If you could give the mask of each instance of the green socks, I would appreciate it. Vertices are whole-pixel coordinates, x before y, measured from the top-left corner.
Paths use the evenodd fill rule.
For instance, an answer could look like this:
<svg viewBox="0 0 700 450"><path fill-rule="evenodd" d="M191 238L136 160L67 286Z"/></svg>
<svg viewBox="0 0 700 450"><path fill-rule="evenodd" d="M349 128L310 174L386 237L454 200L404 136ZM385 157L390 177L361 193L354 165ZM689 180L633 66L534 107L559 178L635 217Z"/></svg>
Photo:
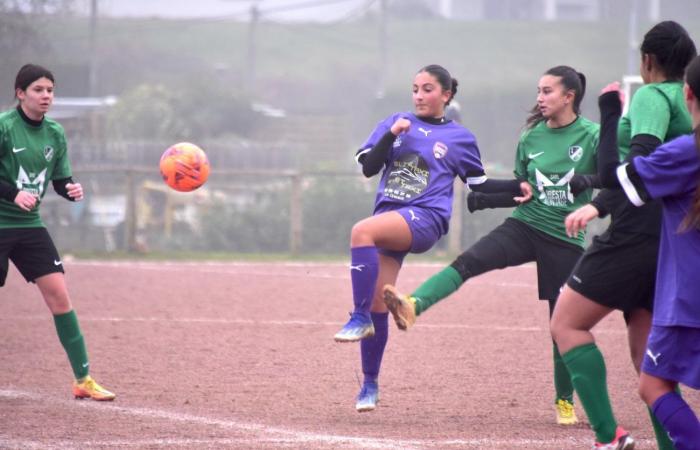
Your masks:
<svg viewBox="0 0 700 450"><path fill-rule="evenodd" d="M416 299L416 315L419 315L436 303L458 290L460 286L464 283L461 276L451 265L434 275L418 287L411 296Z"/></svg>
<svg viewBox="0 0 700 450"><path fill-rule="evenodd" d="M570 374L560 354L556 345L553 345L553 356L554 378L554 382L556 394L555 402L561 399L567 400L568 402L573 404L573 399L574 387L572 383Z"/></svg>
<svg viewBox="0 0 700 450"><path fill-rule="evenodd" d="M606 376L606 369L603 357L595 343L590 343L573 348L562 357L571 375L571 379L594 432L598 442L605 443L610 442L614 439L617 426L612 410L607 389Z"/></svg>
<svg viewBox="0 0 700 450"><path fill-rule="evenodd" d="M83 337L80 329L75 311L72 310L64 314L54 315L54 321L59 339L66 352L76 379L81 379L88 375L89 369L88 357Z"/></svg>

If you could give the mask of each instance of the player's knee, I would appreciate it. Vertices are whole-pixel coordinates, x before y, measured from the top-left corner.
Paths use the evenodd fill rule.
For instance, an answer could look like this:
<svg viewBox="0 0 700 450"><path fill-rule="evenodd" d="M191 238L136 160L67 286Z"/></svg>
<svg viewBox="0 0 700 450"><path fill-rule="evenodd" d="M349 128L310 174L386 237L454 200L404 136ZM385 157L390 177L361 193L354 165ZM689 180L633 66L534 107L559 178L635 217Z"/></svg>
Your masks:
<svg viewBox="0 0 700 450"><path fill-rule="evenodd" d="M638 394L644 403L650 406L651 402L651 397L652 395L648 383L645 382L642 376L638 385Z"/></svg>
<svg viewBox="0 0 700 450"><path fill-rule="evenodd" d="M364 221L360 221L353 226L351 230L351 236L350 241L352 247L371 245L374 243L371 232L370 228Z"/></svg>
<svg viewBox="0 0 700 450"><path fill-rule="evenodd" d="M461 254L451 263L451 267L455 269L460 275L463 281L466 281L477 273L480 273L478 268L479 262L470 251L468 251Z"/></svg>
<svg viewBox="0 0 700 450"><path fill-rule="evenodd" d="M555 316L551 319L549 324L550 328L550 333L553 340L555 344L559 347L561 347L561 343L565 334L565 327L561 321Z"/></svg>
<svg viewBox="0 0 700 450"><path fill-rule="evenodd" d="M67 292L65 290L55 289L47 289L43 291L44 301L53 314L62 314L71 310L72 308L71 302Z"/></svg>

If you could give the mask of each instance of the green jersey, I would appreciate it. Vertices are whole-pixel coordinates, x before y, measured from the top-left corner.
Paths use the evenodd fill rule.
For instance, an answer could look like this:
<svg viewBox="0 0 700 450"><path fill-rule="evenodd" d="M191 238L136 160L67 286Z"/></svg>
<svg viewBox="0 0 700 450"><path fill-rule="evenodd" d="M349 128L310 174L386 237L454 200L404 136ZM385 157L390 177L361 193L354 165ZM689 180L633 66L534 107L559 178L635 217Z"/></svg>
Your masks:
<svg viewBox="0 0 700 450"><path fill-rule="evenodd" d="M533 198L528 202L517 207L511 216L545 233L563 241L582 246L584 245L584 233L580 232L576 238L567 237L564 221L567 215L591 201L592 189L587 190L575 197L572 193L569 183L575 174L596 174L596 157L599 134L599 125L585 118L579 116L573 123L561 128L550 128L542 121L522 134L518 145L515 162L515 177L529 181L533 189Z"/></svg>
<svg viewBox="0 0 700 450"><path fill-rule="evenodd" d="M39 126L32 126L24 120L16 109L0 113L0 180L14 185L18 189L32 194L41 199L44 195L51 180L68 178L72 176L70 165L67 155L67 148L64 131L61 125L45 117ZM26 212L11 202L0 198L0 228L28 228L44 226L39 214L39 201L31 212Z"/></svg>
<svg viewBox="0 0 700 450"><path fill-rule="evenodd" d="M632 138L638 135L645 134L655 136L662 142L667 142L681 135L689 133L692 128L691 118L687 110L683 92L683 83L679 81L667 81L660 83L653 83L644 85L637 90L632 98L628 113L619 120L617 135L621 160L625 158L629 152Z"/></svg>

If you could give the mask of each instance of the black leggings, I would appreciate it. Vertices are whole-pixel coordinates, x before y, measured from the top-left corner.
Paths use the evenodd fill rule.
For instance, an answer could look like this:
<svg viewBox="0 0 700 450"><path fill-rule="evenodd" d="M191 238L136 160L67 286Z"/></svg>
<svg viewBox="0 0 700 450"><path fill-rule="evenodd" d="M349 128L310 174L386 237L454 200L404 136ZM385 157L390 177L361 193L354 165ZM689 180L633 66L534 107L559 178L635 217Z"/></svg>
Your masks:
<svg viewBox="0 0 700 450"><path fill-rule="evenodd" d="M562 287L583 251L581 247L551 236L517 219L509 218L456 258L450 265L461 275L463 282L470 278L493 270L520 265L534 260L537 264L539 299L550 300L550 313Z"/></svg>

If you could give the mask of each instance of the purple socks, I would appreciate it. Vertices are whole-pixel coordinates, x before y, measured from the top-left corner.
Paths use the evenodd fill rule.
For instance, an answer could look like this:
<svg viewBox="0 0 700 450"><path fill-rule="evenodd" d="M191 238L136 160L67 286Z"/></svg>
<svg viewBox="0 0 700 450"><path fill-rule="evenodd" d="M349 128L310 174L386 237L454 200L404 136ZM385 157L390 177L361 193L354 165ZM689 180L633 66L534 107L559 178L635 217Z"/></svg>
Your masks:
<svg viewBox="0 0 700 450"><path fill-rule="evenodd" d="M351 259L350 270L351 274L354 308L354 314L362 315L369 319L369 313L376 286L378 274L378 253L376 247L372 246L359 247L351 248Z"/></svg>
<svg viewBox="0 0 700 450"><path fill-rule="evenodd" d="M675 392L669 392L656 400L652 406L652 410L654 414L669 434L677 450L695 450L700 449L700 423L692 410L686 402Z"/></svg>
<svg viewBox="0 0 700 450"><path fill-rule="evenodd" d="M364 377L364 382L376 382L378 377L385 347L388 339L388 313L376 313L372 312L371 317L374 325L375 335L371 337L361 340L361 354L362 366Z"/></svg>

